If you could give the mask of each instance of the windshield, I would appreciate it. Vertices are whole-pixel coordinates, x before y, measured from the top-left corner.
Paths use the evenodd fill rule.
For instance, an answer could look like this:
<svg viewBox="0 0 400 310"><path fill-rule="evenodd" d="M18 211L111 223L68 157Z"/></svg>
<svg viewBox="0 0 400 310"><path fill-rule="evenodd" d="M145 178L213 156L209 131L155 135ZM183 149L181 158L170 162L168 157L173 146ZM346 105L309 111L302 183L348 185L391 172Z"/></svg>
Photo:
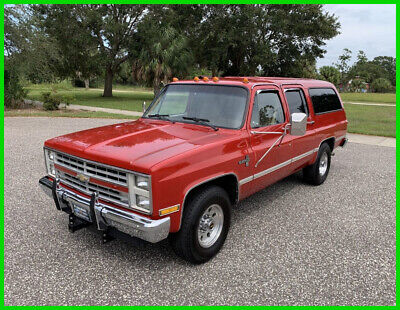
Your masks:
<svg viewBox="0 0 400 310"><path fill-rule="evenodd" d="M241 87L214 85L200 85L182 84L178 85L174 84L166 87L158 97L153 102L143 117L150 117L163 119L167 119L173 121L198 123L204 125L233 129L240 129L243 123L247 100L247 90Z"/></svg>

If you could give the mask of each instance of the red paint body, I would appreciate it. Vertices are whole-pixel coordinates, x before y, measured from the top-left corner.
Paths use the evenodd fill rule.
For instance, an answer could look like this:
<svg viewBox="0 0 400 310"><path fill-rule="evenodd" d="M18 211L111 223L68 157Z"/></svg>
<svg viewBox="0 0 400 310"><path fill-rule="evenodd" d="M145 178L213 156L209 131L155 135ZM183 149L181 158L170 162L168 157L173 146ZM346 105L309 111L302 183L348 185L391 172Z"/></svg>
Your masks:
<svg viewBox="0 0 400 310"><path fill-rule="evenodd" d="M158 210L178 204L183 205L185 196L191 189L208 180L231 173L237 177L238 182L297 156L319 147L320 143L329 138L335 138L334 147L339 145L347 130L347 121L344 109L324 114L316 115L307 88L323 87L332 88L337 92L333 85L325 81L280 78L248 78L249 83L244 83L242 78L222 78L218 81L179 81L174 83L208 83L246 87L249 91L246 121L240 130L222 128L217 131L201 125L165 121L157 119L144 119L86 130L50 139L45 142L46 147L86 159L150 175L152 180L153 212L152 219L159 219ZM250 121L254 97L257 90L264 89L274 89L278 91L284 108L286 123L256 129L260 131L282 131L290 119L289 111L284 93L284 88L302 88L305 95L309 111L308 121L315 123L307 125L307 133L303 136L286 135L278 146L274 147L266 159L256 168L255 163L278 137L273 135L250 134ZM308 156L249 182L239 185L238 201L287 176L314 162L318 153L314 152ZM169 215L171 219L171 232L179 231L182 207L180 211ZM238 164L247 154L250 158L250 165Z"/></svg>

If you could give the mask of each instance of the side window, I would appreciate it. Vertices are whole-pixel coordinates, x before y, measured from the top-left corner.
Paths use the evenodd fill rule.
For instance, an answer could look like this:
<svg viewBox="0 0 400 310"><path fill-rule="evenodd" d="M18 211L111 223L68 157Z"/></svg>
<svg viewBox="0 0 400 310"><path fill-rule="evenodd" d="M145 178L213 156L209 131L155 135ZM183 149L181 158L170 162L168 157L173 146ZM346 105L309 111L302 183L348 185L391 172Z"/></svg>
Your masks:
<svg viewBox="0 0 400 310"><path fill-rule="evenodd" d="M313 89L309 89L309 93L311 98L315 114L324 113L339 110L343 109L342 108L340 101L336 93L333 89L329 88L317 88Z"/></svg>
<svg viewBox="0 0 400 310"><path fill-rule="evenodd" d="M304 113L308 115L308 111L305 98L303 92L299 89L295 89L297 90L289 90L285 91L285 94L286 98L289 108L290 114L295 113Z"/></svg>
<svg viewBox="0 0 400 310"><path fill-rule="evenodd" d="M278 92L261 92L256 95L253 108L251 122L251 127L255 128L278 124L284 122L284 114L281 102L279 96Z"/></svg>

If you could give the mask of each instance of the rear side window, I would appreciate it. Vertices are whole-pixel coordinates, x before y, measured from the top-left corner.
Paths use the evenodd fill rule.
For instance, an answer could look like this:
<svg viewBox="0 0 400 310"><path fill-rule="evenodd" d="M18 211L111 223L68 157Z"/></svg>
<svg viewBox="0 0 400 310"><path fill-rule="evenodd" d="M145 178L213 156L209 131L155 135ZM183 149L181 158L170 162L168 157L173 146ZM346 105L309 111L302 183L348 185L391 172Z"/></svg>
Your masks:
<svg viewBox="0 0 400 310"><path fill-rule="evenodd" d="M289 90L285 91L285 93L286 99L288 103L290 114L295 113L304 113L308 115L308 111L305 100L304 95L302 91L298 89L294 90Z"/></svg>
<svg viewBox="0 0 400 310"><path fill-rule="evenodd" d="M256 128L283 123L284 121L284 115L282 105L278 93L274 92L261 92L256 95L253 108L251 122L251 127Z"/></svg>
<svg viewBox="0 0 400 310"><path fill-rule="evenodd" d="M333 89L329 88L317 88L313 89L309 89L309 93L311 98L315 114L330 112L342 109L340 101L336 93Z"/></svg>

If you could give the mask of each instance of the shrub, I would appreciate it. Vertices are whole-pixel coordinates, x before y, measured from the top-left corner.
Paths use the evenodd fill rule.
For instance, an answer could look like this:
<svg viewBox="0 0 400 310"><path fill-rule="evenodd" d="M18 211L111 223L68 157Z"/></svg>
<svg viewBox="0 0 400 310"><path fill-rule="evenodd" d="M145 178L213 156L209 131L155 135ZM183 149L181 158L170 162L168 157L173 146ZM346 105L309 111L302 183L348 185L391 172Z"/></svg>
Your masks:
<svg viewBox="0 0 400 310"><path fill-rule="evenodd" d="M4 73L4 101L5 107L10 108L16 108L22 104L24 99L27 94L27 91L23 89L22 85L21 85L19 77L15 74L9 71L10 70L5 70Z"/></svg>
<svg viewBox="0 0 400 310"><path fill-rule="evenodd" d="M392 86L389 80L388 80L384 78L377 78L379 79L375 79L371 84L371 88L372 88L374 92L382 93L384 92L388 92L392 90Z"/></svg>
<svg viewBox="0 0 400 310"><path fill-rule="evenodd" d="M63 103L63 104L68 105L73 102L75 98L74 97L73 95L62 95L57 93L53 91L54 92L45 92L41 94L41 96L43 103L43 109L46 110L57 110L59 109L59 105Z"/></svg>

